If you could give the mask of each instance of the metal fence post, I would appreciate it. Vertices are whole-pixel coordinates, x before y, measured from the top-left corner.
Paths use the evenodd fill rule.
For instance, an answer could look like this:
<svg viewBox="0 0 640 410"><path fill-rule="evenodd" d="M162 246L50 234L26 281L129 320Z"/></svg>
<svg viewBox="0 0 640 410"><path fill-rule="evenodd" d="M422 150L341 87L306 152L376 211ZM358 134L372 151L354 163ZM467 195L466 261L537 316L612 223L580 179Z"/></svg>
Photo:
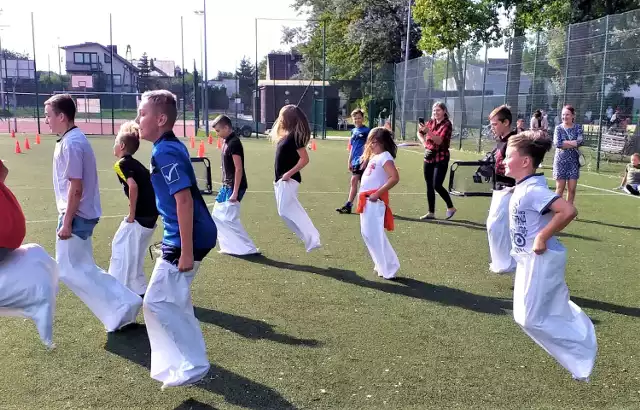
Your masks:
<svg viewBox="0 0 640 410"><path fill-rule="evenodd" d="M259 134L258 109L258 103L259 89L258 85L259 81L259 73L258 50L258 36L257 38L258 30L258 20L256 17L255 22L255 74L254 97L254 107L253 112L255 127L256 138L258 138Z"/></svg>
<svg viewBox="0 0 640 410"><path fill-rule="evenodd" d="M484 116L485 90L486 91L487 68L488 52L489 44L485 43L484 67L483 68L483 78L482 93L480 115L480 123L478 143L478 152L481 152L482 146L482 136Z"/></svg>
<svg viewBox="0 0 640 410"><path fill-rule="evenodd" d="M505 85L504 102L502 103L507 104L508 100L509 88L509 80L511 68L510 67L511 57L513 44L515 36L512 36L512 37L509 41L507 58L508 56L507 63L507 68ZM515 30L514 33L515 35Z"/></svg>
<svg viewBox="0 0 640 410"><path fill-rule="evenodd" d="M466 106L464 103L466 83L466 76L468 56L468 48L465 48L463 72L461 82L462 80L462 92L460 96L461 101L460 102L461 108L463 105L466 112ZM462 142L464 131L465 124L461 121L460 136L459 146L459 150L462 150ZM466 121L466 113L463 113L462 117L465 118L465 123Z"/></svg>
<svg viewBox="0 0 640 410"><path fill-rule="evenodd" d="M534 56L533 70L532 85L532 95L531 108L529 114L529 118L531 118L534 111L534 105L536 93L536 70L538 53L540 32L538 30L536 33L536 42Z"/></svg>
<svg viewBox="0 0 640 410"><path fill-rule="evenodd" d="M447 53L446 62L445 82L444 97L444 102L446 106L447 104L448 94L448 90L449 70L450 52L448 49Z"/></svg>
<svg viewBox="0 0 640 410"><path fill-rule="evenodd" d="M111 120L112 126L112 135L115 135L115 124L114 115L115 117L114 108L114 84L113 63L114 59L112 33L112 15L110 12L109 16L110 26L110 80L111 88L110 86L111 94L111 108L112 122Z"/></svg>
<svg viewBox="0 0 640 410"><path fill-rule="evenodd" d="M601 147L602 143L603 123L603 115L605 96L605 78L606 72L607 52L608 44L609 22L609 14L605 18L605 37L603 59L602 65L601 82L601 98L599 114L599 125L597 151L597 157L596 172L599 172L601 159Z"/></svg>
<svg viewBox="0 0 640 410"><path fill-rule="evenodd" d="M565 53L566 51L565 67L564 80L563 101L563 106L566 105L566 98L568 82L569 60L570 38L571 29L571 25L569 25L567 31L567 37Z"/></svg>
<svg viewBox="0 0 640 410"><path fill-rule="evenodd" d="M182 79L183 104L183 136L187 138L186 123L186 95L185 72L184 49L184 34L183 15L180 19L181 27L181 67L182 71L181 75Z"/></svg>
<svg viewBox="0 0 640 410"><path fill-rule="evenodd" d="M322 48L323 64L322 91L321 89L322 95L322 139L326 139L327 134L326 125L326 90L325 92L326 84L326 20L324 20L322 30L322 40L323 44Z"/></svg>
<svg viewBox="0 0 640 410"><path fill-rule="evenodd" d="M40 126L39 107L39 88L38 81L39 81L36 68L36 58L35 35L34 18L34 14L35 13L31 12L32 39L34 59L34 77L35 83L36 105L37 127L39 135L41 132Z"/></svg>

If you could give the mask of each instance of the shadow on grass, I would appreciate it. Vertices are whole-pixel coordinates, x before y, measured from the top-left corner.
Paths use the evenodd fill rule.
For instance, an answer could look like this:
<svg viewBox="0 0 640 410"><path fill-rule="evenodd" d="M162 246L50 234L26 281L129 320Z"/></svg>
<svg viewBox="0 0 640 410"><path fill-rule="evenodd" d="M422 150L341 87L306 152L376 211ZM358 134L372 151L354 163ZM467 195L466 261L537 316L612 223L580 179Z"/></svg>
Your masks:
<svg viewBox="0 0 640 410"><path fill-rule="evenodd" d="M198 401L193 399L188 399L173 409L176 410L216 410L216 408L207 404Z"/></svg>
<svg viewBox="0 0 640 410"><path fill-rule="evenodd" d="M295 409L294 405L289 402L275 390L262 384L255 382L216 365L212 364L208 375L200 382L194 386L222 396L229 404L250 409ZM150 368L150 346L145 325L135 324L120 331L108 334L105 349L110 352L148 369ZM195 407L195 403L202 404L194 401L194 409L211 407Z"/></svg>
<svg viewBox="0 0 640 410"><path fill-rule="evenodd" d="M313 339L300 339L284 334L279 333L274 330L273 326L262 321L209 309L200 307L195 307L195 315L200 321L212 324L232 332L249 339L264 339L284 344L309 347L320 347L322 343Z"/></svg>
<svg viewBox="0 0 640 410"><path fill-rule="evenodd" d="M632 226L617 224L612 224L599 221L577 218L575 221L583 223L592 224L598 225L629 230L633 230L640 231L640 227L638 226Z"/></svg>
<svg viewBox="0 0 640 410"><path fill-rule="evenodd" d="M461 227L473 230L486 231L486 224L477 223L472 221L456 219L446 220L433 219L431 220L422 220L418 218L414 218L398 215L394 215L394 218L401 221L414 222L430 224L437 225L441 225L457 227Z"/></svg>
<svg viewBox="0 0 640 410"><path fill-rule="evenodd" d="M486 231L486 224L484 224L467 220L454 219L450 220L440 220L436 219L432 220L423 220L416 218L405 217L398 215L394 215L395 219L403 221L423 223L438 225L457 227L461 227L473 230L482 231ZM587 241L600 242L600 240L596 238L564 232L561 232L555 235L558 237L565 237L585 240Z"/></svg>
<svg viewBox="0 0 640 410"><path fill-rule="evenodd" d="M623 315L631 317L640 317L640 308L623 306L605 302L589 299L578 297L571 296L570 299L581 308L585 308Z"/></svg>
<svg viewBox="0 0 640 410"><path fill-rule="evenodd" d="M507 310L511 310L511 301L497 298L479 295L457 289L439 285L435 285L408 278L398 278L394 281L382 282L366 279L358 275L353 271L334 268L322 268L306 265L293 264L274 260L262 255L253 255L239 258L250 262L277 268L311 273L327 277L361 287L380 291L439 303L448 306L454 306L481 313L500 315L508 314Z"/></svg>

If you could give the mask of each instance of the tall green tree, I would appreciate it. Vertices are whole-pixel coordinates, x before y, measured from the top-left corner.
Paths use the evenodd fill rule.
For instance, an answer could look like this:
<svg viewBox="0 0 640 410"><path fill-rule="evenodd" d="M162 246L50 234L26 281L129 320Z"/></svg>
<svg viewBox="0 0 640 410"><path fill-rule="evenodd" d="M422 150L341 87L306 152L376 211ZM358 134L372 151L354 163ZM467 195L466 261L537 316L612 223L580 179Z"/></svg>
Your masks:
<svg viewBox="0 0 640 410"><path fill-rule="evenodd" d="M238 80L238 94L246 108L251 107L252 97L255 85L255 66L249 58L243 57L235 73Z"/></svg>
<svg viewBox="0 0 640 410"><path fill-rule="evenodd" d="M414 7L414 19L422 28L422 36L418 46L429 54L433 54L442 49L448 50L448 60L453 79L460 97L460 110L461 114L460 123L463 128L466 124L466 107L464 95L465 83L465 75L464 64L465 58L475 58L479 50L481 44L499 41L503 33L499 30L498 17L498 10L490 0L416 0Z"/></svg>

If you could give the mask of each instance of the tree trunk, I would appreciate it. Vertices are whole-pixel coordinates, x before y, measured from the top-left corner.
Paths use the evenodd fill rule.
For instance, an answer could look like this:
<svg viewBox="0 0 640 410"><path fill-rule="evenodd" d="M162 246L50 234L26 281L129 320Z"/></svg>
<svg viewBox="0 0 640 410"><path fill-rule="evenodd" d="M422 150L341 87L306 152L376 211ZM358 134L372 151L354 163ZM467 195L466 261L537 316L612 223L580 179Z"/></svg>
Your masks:
<svg viewBox="0 0 640 410"><path fill-rule="evenodd" d="M450 53L450 64L452 68L454 79L458 93L460 104L459 108L460 112L460 133L466 125L466 116L465 90L465 79L464 54L462 47L458 47L454 52Z"/></svg>

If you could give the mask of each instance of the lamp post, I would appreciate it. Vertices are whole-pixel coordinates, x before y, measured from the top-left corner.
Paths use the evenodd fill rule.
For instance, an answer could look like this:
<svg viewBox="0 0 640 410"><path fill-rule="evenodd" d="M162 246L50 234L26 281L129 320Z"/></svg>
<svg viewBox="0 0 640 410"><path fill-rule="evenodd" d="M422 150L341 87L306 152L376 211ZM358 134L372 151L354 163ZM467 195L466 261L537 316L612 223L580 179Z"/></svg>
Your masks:
<svg viewBox="0 0 640 410"><path fill-rule="evenodd" d="M201 87L200 98L201 103L200 106L204 111L205 101L205 93L204 70L204 62L205 56L204 58L203 35L203 28L200 24L200 49L201 53L200 70ZM193 12L198 16L204 16L204 10L197 10ZM202 118L202 124L204 124L204 115ZM198 123L198 128L200 126Z"/></svg>
<svg viewBox="0 0 640 410"><path fill-rule="evenodd" d="M208 80L207 71L207 29L206 22L207 24L206 11L206 0L203 0L203 10L199 11L195 11L195 14L203 16L203 21L204 55L204 74L203 78L204 88L204 103L203 112L206 136L209 134L208 102L207 84Z"/></svg>

